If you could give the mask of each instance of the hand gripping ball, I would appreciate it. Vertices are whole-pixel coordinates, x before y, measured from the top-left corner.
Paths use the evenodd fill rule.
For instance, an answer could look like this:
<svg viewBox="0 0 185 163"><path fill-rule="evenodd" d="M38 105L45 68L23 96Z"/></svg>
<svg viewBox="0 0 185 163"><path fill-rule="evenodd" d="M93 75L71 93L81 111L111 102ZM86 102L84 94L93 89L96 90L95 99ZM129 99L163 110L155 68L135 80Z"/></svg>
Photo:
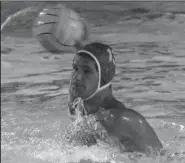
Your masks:
<svg viewBox="0 0 185 163"><path fill-rule="evenodd" d="M42 46L47 50L52 53L59 53L62 51L70 51L80 47L83 43L88 37L88 32L87 25L84 19L81 18L79 14L63 5L57 5L55 6L51 6L43 9L38 15L35 21L35 23L33 27L33 33L36 37Z"/></svg>

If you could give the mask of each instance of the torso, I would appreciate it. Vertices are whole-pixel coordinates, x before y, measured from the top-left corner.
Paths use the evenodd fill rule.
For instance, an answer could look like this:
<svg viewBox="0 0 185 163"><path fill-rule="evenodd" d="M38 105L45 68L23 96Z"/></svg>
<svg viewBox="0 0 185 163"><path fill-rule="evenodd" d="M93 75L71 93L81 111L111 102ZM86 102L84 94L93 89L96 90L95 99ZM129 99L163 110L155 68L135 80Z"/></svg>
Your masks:
<svg viewBox="0 0 185 163"><path fill-rule="evenodd" d="M121 144L119 145L123 144L127 149L127 151L132 151L136 150L140 151L144 149L140 149L140 143L153 146L154 147L159 148L162 146L157 136L154 131L149 124L148 124L143 116L137 112L131 109L127 109L122 103L114 98L108 100L106 104L104 106L104 111L101 112L98 117L98 121L105 127L108 133L111 137L116 137L118 142ZM142 141L139 139L143 138L144 140Z"/></svg>
<svg viewBox="0 0 185 163"><path fill-rule="evenodd" d="M149 124L148 124L143 116L137 112L131 109L126 108L121 102L112 97L105 99L104 101L101 105L96 106L94 111L93 112L88 114L96 115L95 116L96 121L100 122L101 126L103 126L107 132L108 136L106 140L107 140L111 143L116 142L121 148L123 144L124 150L125 151L130 151L128 152L137 151L144 151L147 144L148 145L152 146L157 149L163 148L157 136L154 131ZM93 108L88 108L91 109Z"/></svg>

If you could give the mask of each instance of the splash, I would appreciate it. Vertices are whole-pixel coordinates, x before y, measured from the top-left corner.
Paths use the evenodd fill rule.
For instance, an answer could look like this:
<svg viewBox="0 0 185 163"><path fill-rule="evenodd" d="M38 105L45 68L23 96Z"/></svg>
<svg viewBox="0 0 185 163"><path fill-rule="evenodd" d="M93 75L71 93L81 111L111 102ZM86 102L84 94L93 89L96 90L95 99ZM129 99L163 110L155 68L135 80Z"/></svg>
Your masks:
<svg viewBox="0 0 185 163"><path fill-rule="evenodd" d="M108 135L106 131L102 125L98 122L97 123L96 119L94 115L90 116L92 115L88 116L87 116L81 117L82 116L77 117L77 118L73 123L69 125L65 131L65 132L62 137L64 141L71 142L72 142L74 146L74 144L84 145L88 145L88 146L92 144L96 144L96 138L103 139Z"/></svg>

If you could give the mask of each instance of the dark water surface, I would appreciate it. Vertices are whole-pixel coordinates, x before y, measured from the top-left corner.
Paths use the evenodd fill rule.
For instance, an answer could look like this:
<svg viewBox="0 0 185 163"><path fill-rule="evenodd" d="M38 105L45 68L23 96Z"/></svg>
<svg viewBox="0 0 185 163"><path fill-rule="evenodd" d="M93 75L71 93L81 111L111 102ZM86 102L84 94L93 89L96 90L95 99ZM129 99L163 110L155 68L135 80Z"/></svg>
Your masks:
<svg viewBox="0 0 185 163"><path fill-rule="evenodd" d="M24 162L36 163L77 162L81 160L90 160L93 162L130 163L134 162L145 163L178 163L185 163L185 58L185 14L176 12L179 11L172 5L167 7L170 12L165 11L161 16L151 20L148 15L152 16L152 12L147 10L150 6L145 10L140 10L133 17L135 10L123 11L120 4L114 4L111 8L108 2L100 10L90 9L86 11L84 6L84 10L90 23L92 33L91 40L100 40L111 45L115 52L116 56L117 70L113 85L114 93L117 98L125 103L126 106L138 111L145 116L157 133L164 146L166 153L162 156L153 158L136 154L120 153L115 149L102 144L88 148L84 146L72 147L61 143L60 135L70 122L67 115L67 98L68 88L72 59L74 54L67 53L58 55L53 55L46 52L43 49L34 38L3 37L1 43L2 47L1 56L1 101L1 137L2 163L26 163ZM92 13L100 14L100 19L94 19ZM90 8L90 4L84 3ZM156 16L158 12L154 12Z"/></svg>

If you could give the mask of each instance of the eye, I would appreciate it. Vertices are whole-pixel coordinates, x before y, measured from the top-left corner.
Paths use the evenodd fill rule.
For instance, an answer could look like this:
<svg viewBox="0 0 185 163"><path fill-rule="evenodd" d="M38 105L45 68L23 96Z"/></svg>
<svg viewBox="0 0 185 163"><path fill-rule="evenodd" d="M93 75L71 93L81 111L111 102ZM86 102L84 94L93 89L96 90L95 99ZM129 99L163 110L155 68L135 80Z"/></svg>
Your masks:
<svg viewBox="0 0 185 163"><path fill-rule="evenodd" d="M75 65L73 65L73 69L74 71L78 71L78 67Z"/></svg>
<svg viewBox="0 0 185 163"><path fill-rule="evenodd" d="M84 73L89 74L87 73L91 73L91 70L89 69L84 69Z"/></svg>

